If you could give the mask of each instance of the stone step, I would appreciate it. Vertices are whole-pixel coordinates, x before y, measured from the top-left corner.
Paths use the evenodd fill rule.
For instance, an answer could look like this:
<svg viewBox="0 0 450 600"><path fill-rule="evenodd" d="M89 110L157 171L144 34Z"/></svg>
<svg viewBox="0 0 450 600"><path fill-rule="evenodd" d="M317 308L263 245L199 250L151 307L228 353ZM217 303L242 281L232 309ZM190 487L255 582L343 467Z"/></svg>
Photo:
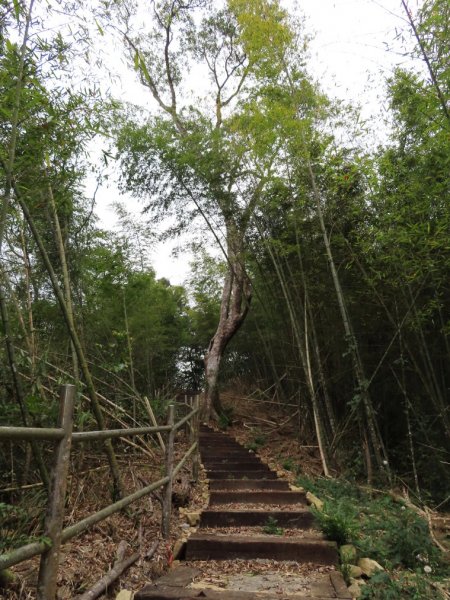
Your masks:
<svg viewBox="0 0 450 600"><path fill-rule="evenodd" d="M199 437L200 444L204 443L209 444L241 444L234 439L226 435L222 435L214 433L201 433Z"/></svg>
<svg viewBox="0 0 450 600"><path fill-rule="evenodd" d="M197 600L201 599L212 600L275 600L315 600L334 600L339 599L352 600L351 594L336 596L334 590L330 590L330 594L325 595L315 592L314 595L308 594L281 594L277 593L275 597L273 593L267 592L245 592L230 590L221 590L211 589L207 587L203 589L194 588L194 589L187 588L163 587L150 584L143 589L134 596L134 600Z"/></svg>
<svg viewBox="0 0 450 600"><path fill-rule="evenodd" d="M321 594L314 593L314 595L308 594L276 594L265 592L243 592L231 590L226 590L220 591L206 587L203 589L193 588L195 589L186 588L164 587L152 585L148 585L134 596L134 600L197 600L201 599L212 600L275 600L315 600L333 600L340 599L351 600L352 595L340 596L336 596L333 589L329 591L333 594L325 596Z"/></svg>
<svg viewBox="0 0 450 600"><path fill-rule="evenodd" d="M208 470L207 476L210 481L217 480L238 480L247 479L251 480L258 479L276 479L277 477L276 473L267 469L253 470L231 472L222 468L220 469Z"/></svg>
<svg viewBox="0 0 450 600"><path fill-rule="evenodd" d="M218 438L208 437L204 437L200 436L199 440L200 446L207 446L211 448L214 446L219 447L227 448L230 446L235 446L241 448L243 448L242 444L231 438L225 437Z"/></svg>
<svg viewBox="0 0 450 600"><path fill-rule="evenodd" d="M215 457L203 458L202 456L201 460L202 464L206 467L211 467L215 468L222 467L228 468L230 466L234 468L238 466L242 465L246 466L251 465L251 469L256 468L256 466L263 468L268 468L266 464L262 463L259 459L250 457L235 458L233 457L224 458L220 457Z"/></svg>
<svg viewBox="0 0 450 600"><path fill-rule="evenodd" d="M153 583L147 585L133 596L135 600L173 600L180 599L187 600L203 598L211 600L275 600L328 600L335 599L350 600L351 596L340 573L335 570L323 575L313 574L310 581L300 574L302 588L306 583L308 591L293 591L297 587L291 576L287 587L282 571L262 574L258 576L242 574L226 577L226 588L220 589L216 586L212 587L202 580L202 571L191 566L181 565L173 569ZM241 591L240 587L245 580L246 589Z"/></svg>
<svg viewBox="0 0 450 600"><path fill-rule="evenodd" d="M204 455L215 454L222 455L226 455L230 453L238 453L249 452L244 448L236 444L231 444L223 445L218 443L210 446L208 445L200 444L199 447L200 452Z"/></svg>
<svg viewBox="0 0 450 600"><path fill-rule="evenodd" d="M247 559L264 558L280 561L308 562L325 565L337 564L337 548L336 543L314 539L289 537L290 538L278 538L270 535L244 536L235 535L223 536L195 533L188 538L186 549L186 560L227 560L239 558Z"/></svg>
<svg viewBox="0 0 450 600"><path fill-rule="evenodd" d="M206 509L201 513L200 522L200 527L225 527L234 526L239 527L244 526L251 527L263 526L267 524L270 519L275 520L277 526L284 528L308 529L312 527L314 522L314 518L312 514L308 509L291 511L263 510L225 510L215 511Z"/></svg>
<svg viewBox="0 0 450 600"><path fill-rule="evenodd" d="M227 504L231 503L248 504L298 504L296 503L306 504L306 497L304 492L284 491L211 491L210 496L210 505Z"/></svg>
<svg viewBox="0 0 450 600"><path fill-rule="evenodd" d="M209 484L209 488L211 491L224 490L231 490L235 491L242 490L284 490L288 491L290 489L288 482L282 480L272 479L264 479L246 480L242 479L240 480L212 480Z"/></svg>
<svg viewBox="0 0 450 600"><path fill-rule="evenodd" d="M200 453L204 461L217 462L226 461L230 461L239 462L243 460L252 462L253 461L257 461L261 462L261 459L257 456L244 450L237 451L233 450L232 452L217 453L214 451L207 453L203 452Z"/></svg>
<svg viewBox="0 0 450 600"><path fill-rule="evenodd" d="M270 470L267 466L262 463L258 461L254 462L250 461L243 461L239 462L229 461L227 462L210 462L205 465L206 470L221 470L236 471L241 472L241 471L264 470Z"/></svg>
<svg viewBox="0 0 450 600"><path fill-rule="evenodd" d="M237 446L219 447L215 446L208 447L200 446L200 451L207 455L207 456L212 455L220 456L237 455L256 456L255 453L249 451L241 446L235 445Z"/></svg>

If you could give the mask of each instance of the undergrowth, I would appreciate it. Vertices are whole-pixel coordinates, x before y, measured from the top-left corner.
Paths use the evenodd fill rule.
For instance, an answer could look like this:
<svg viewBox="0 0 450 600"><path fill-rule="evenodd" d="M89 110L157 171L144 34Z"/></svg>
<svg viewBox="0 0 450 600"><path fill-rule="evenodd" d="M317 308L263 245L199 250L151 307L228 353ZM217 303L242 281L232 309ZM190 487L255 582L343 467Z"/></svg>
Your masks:
<svg viewBox="0 0 450 600"><path fill-rule="evenodd" d="M324 503L323 511L313 510L318 523L328 538L337 541L340 545L350 543L354 545L360 557L373 558L387 570L372 577L363 588L362 598L369 600L431 599L436 600L442 597L432 584L450 575L450 570L442 561L440 551L434 546L430 537L427 523L411 509L384 494L372 494L344 480L322 479L312 480L305 477L299 477L297 483L320 498Z"/></svg>
<svg viewBox="0 0 450 600"><path fill-rule="evenodd" d="M256 431L252 440L251 440L244 446L249 450L251 450L255 452L267 444L267 439L265 435L261 432L260 431Z"/></svg>
<svg viewBox="0 0 450 600"><path fill-rule="evenodd" d="M278 520L272 517L269 517L266 523L263 527L263 531L265 534L282 536L284 533L284 529L278 526Z"/></svg>
<svg viewBox="0 0 450 600"><path fill-rule="evenodd" d="M13 505L4 502L0 502L0 554L19 547L29 543L43 538L38 537L42 529L42 518L44 513L45 499L46 497L44 491L38 491L31 494L25 494L21 501ZM30 505L34 508L31 511L29 507Z"/></svg>

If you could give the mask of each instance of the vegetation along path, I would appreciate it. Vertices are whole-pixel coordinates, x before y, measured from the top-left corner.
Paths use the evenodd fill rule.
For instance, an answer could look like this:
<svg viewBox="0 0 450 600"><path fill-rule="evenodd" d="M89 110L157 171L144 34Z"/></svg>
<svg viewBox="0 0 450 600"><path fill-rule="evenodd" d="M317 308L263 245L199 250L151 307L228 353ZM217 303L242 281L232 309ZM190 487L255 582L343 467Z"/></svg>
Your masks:
<svg viewBox="0 0 450 600"><path fill-rule="evenodd" d="M277 598L328 600L334 598L348 599L352 597L336 567L338 560L337 548L334 542L325 541L320 533L312 529L312 515L306 507L305 492L291 489L288 483L277 479L276 475L252 453L228 436L205 427L199 436L202 460L209 478L210 500L208 508L201 513L198 530L188 540L181 557L184 562L153 584L148 585L135 596L136 600L157 599L184 599L205 597L220 600L243 600Z"/></svg>

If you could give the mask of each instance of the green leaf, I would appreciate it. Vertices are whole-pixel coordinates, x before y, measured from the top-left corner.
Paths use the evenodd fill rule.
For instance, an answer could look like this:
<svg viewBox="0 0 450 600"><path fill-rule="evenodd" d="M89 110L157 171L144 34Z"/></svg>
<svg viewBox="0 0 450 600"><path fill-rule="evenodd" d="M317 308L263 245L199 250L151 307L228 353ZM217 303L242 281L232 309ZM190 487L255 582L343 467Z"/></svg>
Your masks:
<svg viewBox="0 0 450 600"><path fill-rule="evenodd" d="M19 22L21 10L20 4L18 0L13 0L14 10L15 17L17 21L18 22Z"/></svg>
<svg viewBox="0 0 450 600"><path fill-rule="evenodd" d="M141 56L140 58L140 69L144 76L147 81L150 82L151 80L150 75L147 68L145 63Z"/></svg>
<svg viewBox="0 0 450 600"><path fill-rule="evenodd" d="M95 18L95 23L99 32L101 36L104 36L104 31L96 19Z"/></svg>

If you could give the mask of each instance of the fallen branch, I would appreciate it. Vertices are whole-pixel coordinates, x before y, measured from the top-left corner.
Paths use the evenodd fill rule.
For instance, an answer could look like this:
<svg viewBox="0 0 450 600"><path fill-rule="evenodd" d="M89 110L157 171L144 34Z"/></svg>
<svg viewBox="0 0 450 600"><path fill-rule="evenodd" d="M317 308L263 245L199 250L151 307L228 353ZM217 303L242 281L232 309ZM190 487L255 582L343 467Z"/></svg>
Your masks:
<svg viewBox="0 0 450 600"><path fill-rule="evenodd" d="M432 516L429 508L425 506L424 509L425 515L428 525L430 536L435 545L444 553L448 553L449 551L447 548L440 543L434 534L432 519Z"/></svg>
<svg viewBox="0 0 450 600"><path fill-rule="evenodd" d="M147 397L145 395L143 398L144 405L152 422L153 426L157 427L158 425L153 411L149 401ZM165 452L165 445L162 437L160 433L158 431L157 436L160 445L163 452Z"/></svg>
<svg viewBox="0 0 450 600"><path fill-rule="evenodd" d="M89 590L82 595L78 597L78 600L94 600L106 592L109 586L117 580L122 574L126 570L140 558L141 558L141 553L137 552L133 554L128 558L124 558L128 543L122 540L119 544L117 551L115 563L109 572L105 575ZM159 540L156 540L144 557L148 559L152 557L156 551L159 544Z"/></svg>

